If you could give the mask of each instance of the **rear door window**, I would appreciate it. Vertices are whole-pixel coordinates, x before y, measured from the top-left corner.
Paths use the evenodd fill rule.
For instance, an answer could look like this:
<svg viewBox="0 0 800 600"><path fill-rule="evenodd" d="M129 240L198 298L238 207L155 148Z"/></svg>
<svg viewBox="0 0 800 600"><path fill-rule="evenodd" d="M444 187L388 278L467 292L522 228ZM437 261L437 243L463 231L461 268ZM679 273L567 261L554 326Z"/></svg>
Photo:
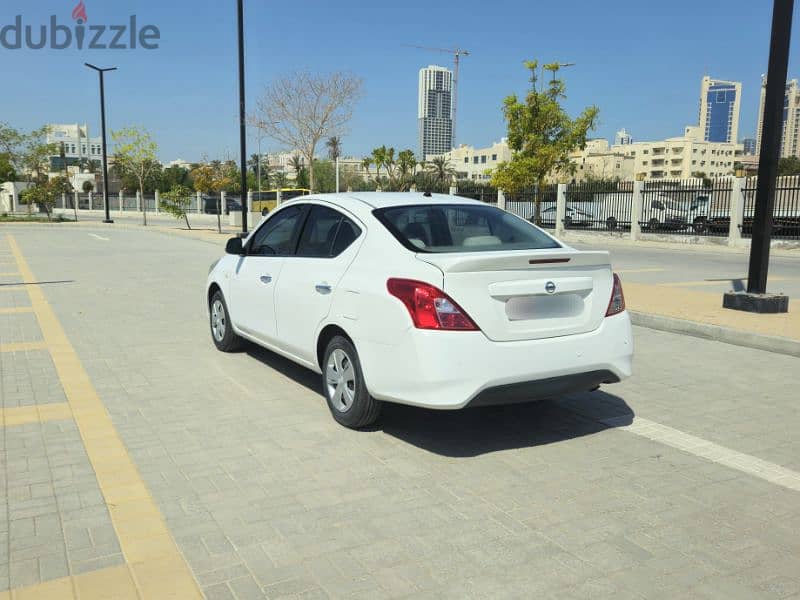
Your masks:
<svg viewBox="0 0 800 600"><path fill-rule="evenodd" d="M562 247L558 243L536 227L520 218L494 207L477 205L418 205L391 207L377 210L373 213L405 247L416 252L442 253L447 252L469 252L556 248Z"/></svg>

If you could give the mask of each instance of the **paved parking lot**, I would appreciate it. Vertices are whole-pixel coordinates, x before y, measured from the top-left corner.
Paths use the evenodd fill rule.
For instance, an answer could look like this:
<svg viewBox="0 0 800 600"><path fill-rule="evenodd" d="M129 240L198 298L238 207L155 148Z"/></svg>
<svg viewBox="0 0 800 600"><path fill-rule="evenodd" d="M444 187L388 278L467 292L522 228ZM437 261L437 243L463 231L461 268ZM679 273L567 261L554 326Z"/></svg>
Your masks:
<svg viewBox="0 0 800 600"><path fill-rule="evenodd" d="M206 330L202 288L208 267L223 244L138 230L16 226L0 232L0 306L0 393L2 397L3 503L0 507L0 600L39 592L55 597L296 598L384 597L521 598L800 598L800 409L796 401L796 358L637 328L636 377L601 391L539 404L444 412L388 405L377 428L362 433L342 429L330 418L315 375L256 347L234 356L216 353Z"/></svg>

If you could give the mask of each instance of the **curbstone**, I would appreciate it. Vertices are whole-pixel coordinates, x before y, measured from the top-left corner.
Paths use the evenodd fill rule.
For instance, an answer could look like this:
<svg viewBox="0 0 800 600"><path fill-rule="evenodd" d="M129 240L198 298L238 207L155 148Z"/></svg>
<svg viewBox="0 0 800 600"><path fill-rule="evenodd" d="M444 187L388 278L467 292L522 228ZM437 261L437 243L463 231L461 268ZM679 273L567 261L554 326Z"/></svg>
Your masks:
<svg viewBox="0 0 800 600"><path fill-rule="evenodd" d="M641 327L696 337L786 355L800 357L800 341L776 336L770 336L714 325L641 312L629 311L632 324Z"/></svg>

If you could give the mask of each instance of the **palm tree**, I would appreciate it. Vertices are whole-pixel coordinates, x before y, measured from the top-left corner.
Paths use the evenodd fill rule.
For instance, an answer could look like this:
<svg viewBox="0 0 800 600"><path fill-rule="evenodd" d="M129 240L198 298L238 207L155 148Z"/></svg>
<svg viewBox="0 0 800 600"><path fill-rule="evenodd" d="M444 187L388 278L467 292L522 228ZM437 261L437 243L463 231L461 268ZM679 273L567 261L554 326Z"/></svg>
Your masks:
<svg viewBox="0 0 800 600"><path fill-rule="evenodd" d="M385 150L384 163L387 173L391 183L394 184L394 172L396 164L395 159L395 151L394 147L390 147Z"/></svg>
<svg viewBox="0 0 800 600"><path fill-rule="evenodd" d="M261 163L263 169L263 163L260 156L257 154L252 154L248 162L248 166L254 174L258 174L259 163Z"/></svg>
<svg viewBox="0 0 800 600"><path fill-rule="evenodd" d="M372 160L375 165L376 169L376 177L375 179L378 183L380 176L380 168L385 164L386 154L387 150L385 144L377 149L376 147L372 152Z"/></svg>
<svg viewBox="0 0 800 600"><path fill-rule="evenodd" d="M330 159L335 162L339 158L341 157L341 141L339 136L332 136L326 141L326 145Z"/></svg>
<svg viewBox="0 0 800 600"><path fill-rule="evenodd" d="M300 155L295 154L290 158L289 162L289 166L294 170L295 174L295 181L298 182L301 178L301 174L304 169L304 164L302 159Z"/></svg>
<svg viewBox="0 0 800 600"><path fill-rule="evenodd" d="M274 174L273 181L276 189L282 189L288 187L288 181L287 176L284 171L279 171Z"/></svg>
<svg viewBox="0 0 800 600"><path fill-rule="evenodd" d="M362 169L365 171L367 178L368 179L370 175L369 171L370 167L373 163L373 161L372 157L368 156L362 159L361 164Z"/></svg>
<svg viewBox="0 0 800 600"><path fill-rule="evenodd" d="M408 149L400 152L398 156L398 168L400 176L400 187L401 191L405 191L413 180L414 173L417 163L416 159L412 150Z"/></svg>
<svg viewBox="0 0 800 600"><path fill-rule="evenodd" d="M452 179L456 171L450 165L448 159L443 156L435 156L427 166L435 182L441 185L449 183Z"/></svg>

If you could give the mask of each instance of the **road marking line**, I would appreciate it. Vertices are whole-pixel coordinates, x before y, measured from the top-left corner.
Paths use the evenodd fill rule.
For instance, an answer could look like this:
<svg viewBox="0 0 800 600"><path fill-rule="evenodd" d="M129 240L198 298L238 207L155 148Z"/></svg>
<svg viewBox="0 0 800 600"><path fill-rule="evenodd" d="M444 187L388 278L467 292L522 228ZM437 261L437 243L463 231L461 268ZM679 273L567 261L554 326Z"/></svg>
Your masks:
<svg viewBox="0 0 800 600"><path fill-rule="evenodd" d="M28 342L12 343L0 344L0 352L4 353L29 351L38 350L48 350L47 342L41 341L35 342Z"/></svg>
<svg viewBox="0 0 800 600"><path fill-rule="evenodd" d="M110 238L103 237L93 233L89 233L88 235L95 238L99 240L106 241L110 241Z"/></svg>
<svg viewBox="0 0 800 600"><path fill-rule="evenodd" d="M9 308L0 308L0 314L9 314L30 313L34 312L32 307L11 307Z"/></svg>
<svg viewBox="0 0 800 600"><path fill-rule="evenodd" d="M641 268L637 269L625 269L615 271L619 274L631 274L644 273L659 272L663 272L667 270L664 268Z"/></svg>
<svg viewBox="0 0 800 600"><path fill-rule="evenodd" d="M3 426L7 427L47 421L72 419L72 412L67 402L29 406L13 407L0 409L2 413L2 422Z"/></svg>
<svg viewBox="0 0 800 600"><path fill-rule="evenodd" d="M626 416L607 419L600 419L602 423L675 448L708 460L794 491L800 491L800 473L781 466L728 448L670 427L639 417L634 417L633 422L629 424L631 416Z"/></svg>
<svg viewBox="0 0 800 600"><path fill-rule="evenodd" d="M67 400L109 511L124 557L130 568L139 596L143 598L203 598L200 590L187 564L178 549L155 503L117 432L105 407L54 312L39 286L29 286L28 293ZM36 280L13 236L7 235L7 240L25 282L32 283ZM80 587L75 585L76 595L81 595Z"/></svg>

